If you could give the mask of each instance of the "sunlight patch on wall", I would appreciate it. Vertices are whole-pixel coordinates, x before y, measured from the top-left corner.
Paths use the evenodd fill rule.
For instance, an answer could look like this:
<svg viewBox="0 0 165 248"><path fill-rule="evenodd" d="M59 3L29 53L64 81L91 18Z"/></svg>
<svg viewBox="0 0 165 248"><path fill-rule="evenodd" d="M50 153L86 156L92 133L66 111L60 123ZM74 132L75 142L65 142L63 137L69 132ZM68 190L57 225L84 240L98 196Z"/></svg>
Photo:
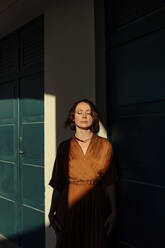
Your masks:
<svg viewBox="0 0 165 248"><path fill-rule="evenodd" d="M100 131L99 129L98 135L102 137L107 138L107 131L101 122L99 123L100 125Z"/></svg>
<svg viewBox="0 0 165 248"><path fill-rule="evenodd" d="M50 206L52 190L50 186L48 185L51 175L55 158L56 152L56 96L49 94L45 94L44 97L44 121L45 125L44 129L45 147L44 152L45 150L45 221L46 227L49 223L48 218L48 213Z"/></svg>

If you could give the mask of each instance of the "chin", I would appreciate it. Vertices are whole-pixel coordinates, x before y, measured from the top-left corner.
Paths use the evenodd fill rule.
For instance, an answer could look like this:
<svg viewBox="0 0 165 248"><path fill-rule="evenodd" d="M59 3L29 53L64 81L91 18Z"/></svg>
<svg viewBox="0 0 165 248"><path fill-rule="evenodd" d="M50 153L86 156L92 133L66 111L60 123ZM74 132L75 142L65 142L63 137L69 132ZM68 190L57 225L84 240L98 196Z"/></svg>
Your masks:
<svg viewBox="0 0 165 248"><path fill-rule="evenodd" d="M91 125L83 125L81 124L76 126L80 128L80 129L84 129L87 130L91 128Z"/></svg>

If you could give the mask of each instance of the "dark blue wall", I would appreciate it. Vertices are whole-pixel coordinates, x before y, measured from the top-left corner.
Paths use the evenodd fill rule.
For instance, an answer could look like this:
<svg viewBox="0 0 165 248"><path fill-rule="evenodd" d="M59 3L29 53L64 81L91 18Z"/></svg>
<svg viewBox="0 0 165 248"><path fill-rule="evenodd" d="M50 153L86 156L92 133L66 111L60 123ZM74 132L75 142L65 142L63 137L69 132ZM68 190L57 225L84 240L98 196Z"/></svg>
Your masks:
<svg viewBox="0 0 165 248"><path fill-rule="evenodd" d="M165 248L165 239L164 230L165 216L164 212L165 206L165 159L164 155L165 121L165 18L164 1L119 1L106 1L106 30L107 52L107 66L109 125L116 151L120 177L118 192L118 215L117 236L118 246L124 248Z"/></svg>

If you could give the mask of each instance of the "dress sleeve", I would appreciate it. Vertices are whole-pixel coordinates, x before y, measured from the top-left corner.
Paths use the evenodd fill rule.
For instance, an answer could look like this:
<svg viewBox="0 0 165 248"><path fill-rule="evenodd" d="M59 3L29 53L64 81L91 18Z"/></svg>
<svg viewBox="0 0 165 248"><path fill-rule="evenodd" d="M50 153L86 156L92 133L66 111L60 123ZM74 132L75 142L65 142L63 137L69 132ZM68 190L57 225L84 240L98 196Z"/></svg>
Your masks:
<svg viewBox="0 0 165 248"><path fill-rule="evenodd" d="M116 164L115 155L114 157L114 153L112 150L112 153L109 165L105 175L103 178L103 185L106 186L104 187L109 186L113 184L116 184L118 181L118 174Z"/></svg>
<svg viewBox="0 0 165 248"><path fill-rule="evenodd" d="M62 191L65 183L65 180L66 176L65 178L64 167L64 163L62 158L63 158L61 153L61 149L60 144L57 150L57 153L53 169L52 174L51 181L50 179L49 185L51 186L58 191Z"/></svg>

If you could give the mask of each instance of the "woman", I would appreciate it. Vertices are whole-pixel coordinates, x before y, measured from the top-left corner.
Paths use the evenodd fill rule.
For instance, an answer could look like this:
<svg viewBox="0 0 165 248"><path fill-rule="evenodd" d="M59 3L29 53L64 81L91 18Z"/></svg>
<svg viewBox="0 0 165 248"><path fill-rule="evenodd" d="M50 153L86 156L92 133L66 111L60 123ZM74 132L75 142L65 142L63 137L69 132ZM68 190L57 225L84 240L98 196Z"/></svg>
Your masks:
<svg viewBox="0 0 165 248"><path fill-rule="evenodd" d="M75 133L72 138L61 143L57 150L57 154L51 180L49 184L54 188L52 196L52 201L49 214L49 220L56 232L57 240L56 248L104 248L106 238L110 233L114 225L116 217L116 208L114 190L114 185L117 179L116 170L113 164L113 152L111 143L107 139L97 136L97 132L99 131L99 122L98 113L94 104L88 100L84 99L75 103L70 110L65 124L75 131ZM106 198L110 201L111 209L108 216L105 215Z"/></svg>

